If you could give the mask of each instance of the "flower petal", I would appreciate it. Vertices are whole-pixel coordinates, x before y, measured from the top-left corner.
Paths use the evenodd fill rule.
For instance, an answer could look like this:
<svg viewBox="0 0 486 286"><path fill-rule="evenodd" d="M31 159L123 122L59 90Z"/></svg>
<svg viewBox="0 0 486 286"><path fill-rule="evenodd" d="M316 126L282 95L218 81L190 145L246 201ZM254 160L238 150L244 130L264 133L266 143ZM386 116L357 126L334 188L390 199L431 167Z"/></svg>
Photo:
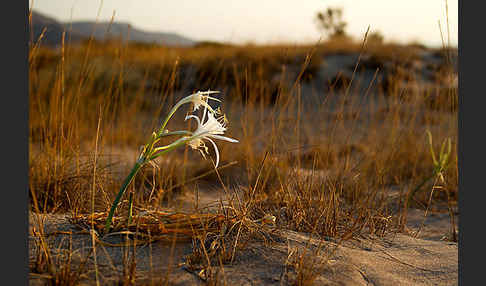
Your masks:
<svg viewBox="0 0 486 286"><path fill-rule="evenodd" d="M209 105L207 102L203 101L206 104L203 104L205 108L204 109L203 114L201 119L201 123L202 121L204 125L204 122L208 108L208 106L212 114L213 112L214 114L214 111Z"/></svg>
<svg viewBox="0 0 486 286"><path fill-rule="evenodd" d="M215 142L209 138L206 138L207 140L211 142L214 148L216 156L216 159L215 168L217 168L219 163L219 151Z"/></svg>
<svg viewBox="0 0 486 286"><path fill-rule="evenodd" d="M206 91L198 91L194 94L205 95L213 94L220 93L219 91L214 91L208 90ZM193 93L192 95L194 95Z"/></svg>
<svg viewBox="0 0 486 286"><path fill-rule="evenodd" d="M188 115L185 117L185 121L186 121L191 118L194 118L197 122L199 127L201 125L201 121L200 120L197 116L193 115Z"/></svg>
<svg viewBox="0 0 486 286"><path fill-rule="evenodd" d="M234 143L238 143L239 141L235 139L224 136L216 135L208 135L208 137L212 137L212 138L226 141Z"/></svg>

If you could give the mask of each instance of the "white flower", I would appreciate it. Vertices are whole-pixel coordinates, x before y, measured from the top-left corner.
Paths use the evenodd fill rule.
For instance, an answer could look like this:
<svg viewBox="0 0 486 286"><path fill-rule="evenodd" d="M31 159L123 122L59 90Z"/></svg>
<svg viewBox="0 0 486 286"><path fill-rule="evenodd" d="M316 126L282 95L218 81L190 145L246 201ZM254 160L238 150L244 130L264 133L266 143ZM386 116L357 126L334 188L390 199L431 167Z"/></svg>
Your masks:
<svg viewBox="0 0 486 286"><path fill-rule="evenodd" d="M188 96L180 101L181 103L182 104L188 102L192 102L194 107L193 108L193 112L197 110L198 110L201 105L208 109L213 113L217 112L216 111L212 109L210 105L206 102L210 99L217 101L221 101L219 99L212 97L209 96L209 94L219 93L219 91L213 91L209 90L203 92L199 91L195 93Z"/></svg>
<svg viewBox="0 0 486 286"><path fill-rule="evenodd" d="M188 103L193 103L193 111L197 111L201 105L208 109L212 113L217 113L219 112L214 110L208 103L209 99L217 101L221 101L219 99L208 96L211 94L219 93L219 91L213 91L209 90L203 92L199 91L186 97L178 101L175 105L171 110L166 118L162 124L157 134L159 136L166 132L165 128L168 122L173 115L178 109L181 105Z"/></svg>
<svg viewBox="0 0 486 286"><path fill-rule="evenodd" d="M227 121L225 116L223 115L217 118L216 118L212 112L207 112L207 108L205 107L201 121L196 115L190 115L186 116L185 120L192 118L196 120L198 125L196 129L192 134L187 143L190 147L196 150L199 150L203 157L205 158L205 154L208 154L208 149L205 144L204 140L211 142L214 148L216 156L216 160L215 167L217 167L219 163L219 153L216 143L211 139L216 139L223 140L234 143L238 143L238 140L223 136L222 136L226 130ZM204 121L207 114L207 119L204 123Z"/></svg>

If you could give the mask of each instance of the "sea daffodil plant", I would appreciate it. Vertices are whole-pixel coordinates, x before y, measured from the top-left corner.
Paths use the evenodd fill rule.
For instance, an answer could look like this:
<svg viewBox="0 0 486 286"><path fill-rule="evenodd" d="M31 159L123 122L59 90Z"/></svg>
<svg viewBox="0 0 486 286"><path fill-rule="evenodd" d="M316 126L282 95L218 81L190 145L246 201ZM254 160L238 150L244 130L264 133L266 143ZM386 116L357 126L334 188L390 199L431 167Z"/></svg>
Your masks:
<svg viewBox="0 0 486 286"><path fill-rule="evenodd" d="M204 141L207 140L213 145L216 156L215 168L217 168L219 161L219 151L217 145L212 139L217 139L235 143L239 141L222 135L226 130L227 121L225 115L221 115L219 110L214 109L208 104L208 100L221 101L209 95L219 93L218 91L207 91L203 92L199 91L184 98L175 104L163 122L159 130L153 132L148 142L144 145L140 154L131 171L124 181L113 203L105 223L105 233L109 233L114 213L124 193L135 176L142 166L150 162L160 156L173 150L178 147L187 145L196 150L200 151L204 158L209 153ZM186 103L193 103L193 112L198 110L202 105L204 108L201 119L195 115L189 115L184 120L195 119L198 125L194 131L184 130L170 132L165 128L168 122L179 108ZM165 136L181 136L168 145L158 146L159 141ZM131 206L132 202L130 199L129 214L129 223L131 216Z"/></svg>

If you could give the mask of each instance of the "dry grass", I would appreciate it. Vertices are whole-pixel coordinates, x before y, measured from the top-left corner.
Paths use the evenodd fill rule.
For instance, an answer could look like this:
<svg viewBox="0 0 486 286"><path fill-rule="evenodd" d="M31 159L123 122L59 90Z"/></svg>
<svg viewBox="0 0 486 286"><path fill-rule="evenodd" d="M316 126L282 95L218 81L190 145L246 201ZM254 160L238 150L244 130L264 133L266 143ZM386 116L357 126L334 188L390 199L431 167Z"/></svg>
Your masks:
<svg viewBox="0 0 486 286"><path fill-rule="evenodd" d="M454 145L451 163L444 172L445 182L441 191L435 191L432 202L429 197L433 182L424 185L414 198L411 206L424 208L435 202L454 204L458 196L457 141L457 88L419 88L418 70L412 67L419 57L419 48L387 44L374 44L361 49L361 43L345 42L329 42L315 46L236 46L202 45L192 48L171 48L89 42L81 46L64 45L58 50L35 46L31 48L29 75L29 186L33 210L40 212L69 212L80 218L94 216L89 193L94 190L94 211L102 213L107 211L129 167L136 158L138 149L159 123L161 115L179 98L197 89L221 90L225 99L222 108L228 116L230 136L241 141L236 145L221 145L222 163L239 162L212 173L212 165L190 150L177 150L157 162L157 168L145 167L131 185L138 214L144 209L176 208L174 198L185 192L193 192L195 182L205 182L232 194L241 189L240 196L231 203L232 217L221 208L213 215L225 220L231 242L221 239L216 262L210 263L208 239L222 228L206 229L196 235L193 224L189 234L197 245L192 262L204 265L206 281L215 274L215 263L223 264L231 260L242 229L263 239L268 232L255 222L271 215L275 217L277 227L316 234L321 237L348 239L363 233L382 235L389 230L404 228L407 193L432 173L433 167L425 134L429 129L438 147L444 139L451 138ZM381 77L373 77L369 82L349 81L339 85L311 87L328 55L349 54L364 55L355 70L367 68ZM37 257L30 272L45 273L56 285L81 277L83 269L72 270L69 253L59 265L46 255ZM312 282L314 271L305 264L304 254L294 260L298 275L296 285L306 285ZM453 72L451 66L439 65L432 69L437 83L443 83ZM133 285L134 269L128 263L120 284ZM170 129L187 128L180 115L171 122ZM399 195L391 204L389 198L391 189L400 189ZM100 118L99 137L95 136ZM99 151L94 158L95 143ZM126 201L119 209L126 209Z"/></svg>

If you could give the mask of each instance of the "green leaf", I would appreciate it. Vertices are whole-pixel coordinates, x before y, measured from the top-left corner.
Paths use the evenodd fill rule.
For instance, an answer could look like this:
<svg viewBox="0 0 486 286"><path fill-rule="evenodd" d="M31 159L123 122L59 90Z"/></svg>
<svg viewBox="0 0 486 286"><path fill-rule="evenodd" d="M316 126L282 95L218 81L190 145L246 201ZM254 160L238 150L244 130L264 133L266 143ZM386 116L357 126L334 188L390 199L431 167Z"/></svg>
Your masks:
<svg viewBox="0 0 486 286"><path fill-rule="evenodd" d="M452 139L448 138L443 142L446 143L447 141L448 150L447 148L447 153L444 153L442 157L443 157L441 161L441 165L444 170L447 164L448 164L448 160L450 156L451 152L451 140Z"/></svg>
<svg viewBox="0 0 486 286"><path fill-rule="evenodd" d="M427 136L428 134L428 139L429 143L430 151L434 164L435 165L439 164L438 163L435 156L433 148L432 137L432 135L430 131L428 130L426 130Z"/></svg>

